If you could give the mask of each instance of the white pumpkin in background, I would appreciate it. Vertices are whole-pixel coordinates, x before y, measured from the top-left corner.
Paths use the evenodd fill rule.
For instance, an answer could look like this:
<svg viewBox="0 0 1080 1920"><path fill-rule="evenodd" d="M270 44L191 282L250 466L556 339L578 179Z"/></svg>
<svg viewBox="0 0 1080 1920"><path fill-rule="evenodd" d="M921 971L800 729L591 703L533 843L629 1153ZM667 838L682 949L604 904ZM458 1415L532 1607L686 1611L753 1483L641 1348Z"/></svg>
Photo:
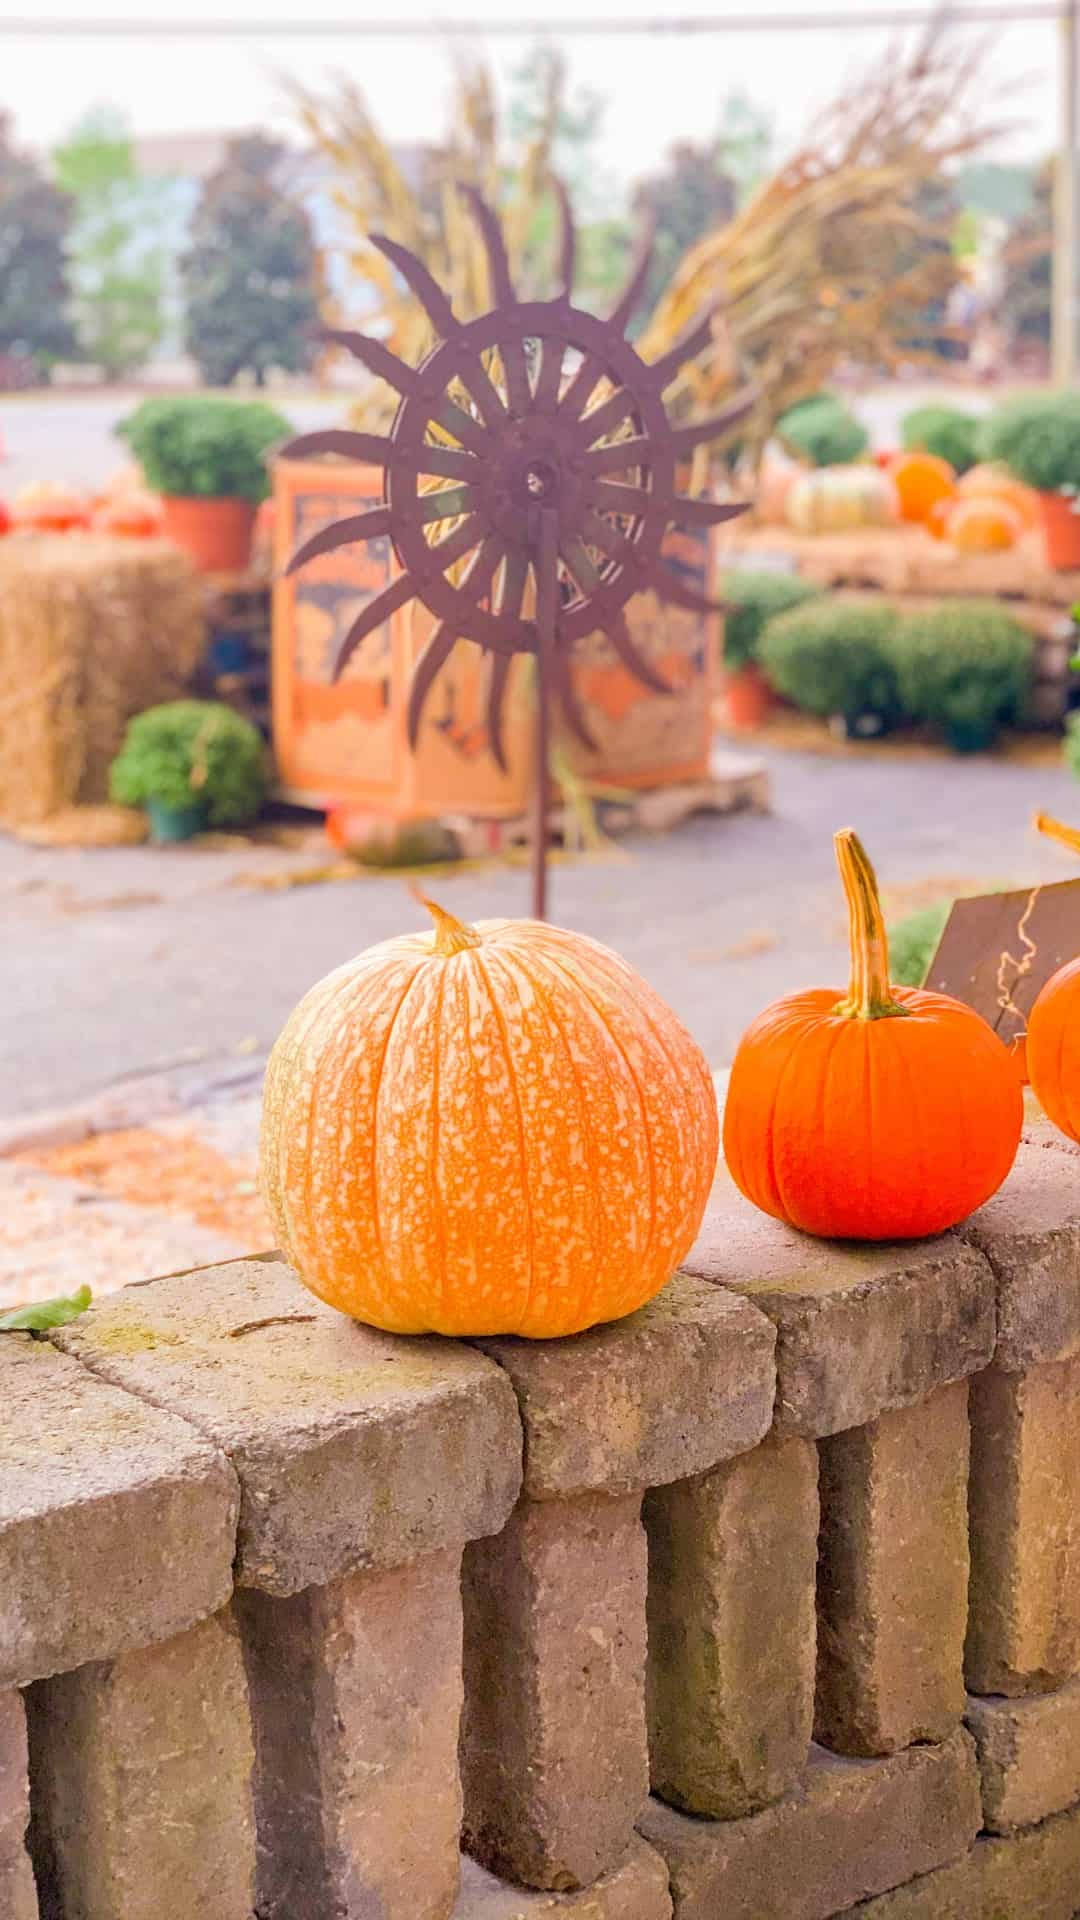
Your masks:
<svg viewBox="0 0 1080 1920"><path fill-rule="evenodd" d="M808 534L852 531L865 527L894 525L899 516L899 505L895 489L888 475L871 465L852 465L817 469L802 474L789 489L786 499L786 520L791 529Z"/></svg>
<svg viewBox="0 0 1080 1920"><path fill-rule="evenodd" d="M802 464L793 460L782 450L770 445L765 451L758 472L754 493L754 509L757 522L769 525L781 525L785 522L787 501L792 487L807 470Z"/></svg>

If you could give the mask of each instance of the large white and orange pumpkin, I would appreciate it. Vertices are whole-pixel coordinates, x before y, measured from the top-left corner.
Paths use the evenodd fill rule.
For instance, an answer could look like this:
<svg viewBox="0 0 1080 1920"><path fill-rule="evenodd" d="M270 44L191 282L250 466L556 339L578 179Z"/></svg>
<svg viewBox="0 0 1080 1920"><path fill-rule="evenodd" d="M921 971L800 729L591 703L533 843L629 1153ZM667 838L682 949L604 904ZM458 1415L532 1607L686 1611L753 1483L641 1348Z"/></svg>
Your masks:
<svg viewBox="0 0 1080 1920"><path fill-rule="evenodd" d="M715 1170L719 1126L712 1079L701 1051L668 1007L621 958L586 937L530 920L492 920L469 928L429 902L436 931L387 940L325 978L300 1002L275 1045L268 1067L260 1154L262 1185L281 1246L310 1290L358 1320L398 1333L564 1335L628 1314L659 1292L694 1242Z"/></svg>

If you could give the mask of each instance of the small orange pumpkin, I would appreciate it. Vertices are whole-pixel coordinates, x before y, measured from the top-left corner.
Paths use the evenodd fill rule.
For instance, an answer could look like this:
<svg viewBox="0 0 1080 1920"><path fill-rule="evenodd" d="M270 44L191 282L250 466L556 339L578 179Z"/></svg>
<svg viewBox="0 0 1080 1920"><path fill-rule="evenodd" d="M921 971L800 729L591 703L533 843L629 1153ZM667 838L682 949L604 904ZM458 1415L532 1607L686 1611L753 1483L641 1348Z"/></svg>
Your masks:
<svg viewBox="0 0 1080 1920"><path fill-rule="evenodd" d="M64 532L86 528L90 522L90 509L87 499L73 489L55 483L43 482L26 486L15 497L14 510L17 523L24 528L40 532Z"/></svg>
<svg viewBox="0 0 1080 1920"><path fill-rule="evenodd" d="M631 1313L660 1290L688 1251L700 1224L715 1170L719 1130L712 1078L700 1050L671 1011L622 959L584 936L530 920L492 920L470 928L428 901L436 932L389 939L328 976L303 998L273 1048L267 1072L260 1151L262 1183L279 1242L310 1291L359 1320L397 1333L564 1335Z"/></svg>
<svg viewBox="0 0 1080 1920"><path fill-rule="evenodd" d="M114 536L130 538L151 538L161 534L163 526L163 509L156 495L134 491L119 493L103 502L95 513L93 524L96 529Z"/></svg>
<svg viewBox="0 0 1080 1920"><path fill-rule="evenodd" d="M911 1238L937 1233L957 1223L996 1191L1012 1166L1021 1132L1023 1099L1019 1076L1004 1044L974 1010L945 995L889 985L887 940L872 866L856 835L849 828L836 833L835 844L850 917L852 972L847 996L824 988L782 998L757 1017L741 1040L731 1072L724 1124L724 1154L737 1187L760 1209L814 1235L872 1241Z"/></svg>
<svg viewBox="0 0 1080 1920"><path fill-rule="evenodd" d="M1020 515L1006 500L987 495L957 500L948 515L946 523L946 536L950 544L962 553L983 553L1005 550L1012 547L1022 535L1024 528Z"/></svg>
<svg viewBox="0 0 1080 1920"><path fill-rule="evenodd" d="M1006 502L1019 516L1026 530L1041 525L1038 497L1035 491L1015 479L1006 469L984 462L970 469L957 480L956 493L962 499L990 499Z"/></svg>
<svg viewBox="0 0 1080 1920"><path fill-rule="evenodd" d="M947 461L930 453L914 450L899 453L886 469L898 494L900 517L909 522L924 523L934 504L955 491L955 472Z"/></svg>
<svg viewBox="0 0 1080 1920"><path fill-rule="evenodd" d="M950 516L956 504L956 495L949 494L934 502L929 510L924 525L931 536L939 540L946 540Z"/></svg>

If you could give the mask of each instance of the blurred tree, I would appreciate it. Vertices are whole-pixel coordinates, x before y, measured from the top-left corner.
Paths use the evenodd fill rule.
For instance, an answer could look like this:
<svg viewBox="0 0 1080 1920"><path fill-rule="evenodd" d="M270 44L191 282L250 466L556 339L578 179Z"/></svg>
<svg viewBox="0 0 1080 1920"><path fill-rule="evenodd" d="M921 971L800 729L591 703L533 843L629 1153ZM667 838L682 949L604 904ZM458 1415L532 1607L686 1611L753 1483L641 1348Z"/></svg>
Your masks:
<svg viewBox="0 0 1080 1920"><path fill-rule="evenodd" d="M671 149L665 171L641 182L634 197L635 210L649 213L656 223L654 262L642 301L642 311L648 313L669 281L680 259L706 232L731 220L737 205L736 181L724 170L723 151L719 140L703 146L684 141Z"/></svg>
<svg viewBox="0 0 1080 1920"><path fill-rule="evenodd" d="M622 197L597 157L606 106L604 95L582 85L570 90L564 57L551 45L539 44L512 70L505 118L510 144L509 171L526 169L530 152L544 151L551 170L561 178L570 193L577 218L580 244L574 292L587 305L615 291L624 279L633 239L632 227L625 217L611 214L610 207ZM535 207L528 237L529 254L545 262L550 260L556 221L554 203L545 195Z"/></svg>
<svg viewBox="0 0 1080 1920"><path fill-rule="evenodd" d="M73 355L77 346L68 314L69 286L65 246L72 210L68 197L54 186L31 160L16 151L11 142L11 122L0 113L0 363L0 387L28 377L46 378L54 361Z"/></svg>
<svg viewBox="0 0 1080 1920"><path fill-rule="evenodd" d="M772 123L767 114L739 89L727 94L722 107L715 145L721 170L734 183L738 206L741 207L772 170L774 139Z"/></svg>
<svg viewBox="0 0 1080 1920"><path fill-rule="evenodd" d="M604 96L593 89L579 86L571 92L567 83L565 58L552 45L539 44L511 71L505 123L511 144L521 152L542 141L555 171L564 179L583 220L609 202L608 184L597 166L597 148L606 107Z"/></svg>
<svg viewBox="0 0 1080 1920"><path fill-rule="evenodd" d="M308 215L279 184L284 148L254 133L231 141L221 168L208 179L192 223L191 246L181 265L186 307L186 344L208 385L229 386L242 371L250 371L260 387L272 367L291 372L307 371L315 361L320 282L318 256Z"/></svg>
<svg viewBox="0 0 1080 1920"><path fill-rule="evenodd" d="M123 119L109 109L94 109L53 153L53 176L75 206L70 248L73 312L81 349L109 380L138 370L151 358L162 337L165 266L162 231L164 210L160 183L139 179L131 138Z"/></svg>
<svg viewBox="0 0 1080 1920"><path fill-rule="evenodd" d="M742 92L735 91L724 100L717 133L708 143L681 142L671 148L666 169L640 184L633 203L639 211L648 210L656 220L656 254L641 308L647 313L666 287L681 257L707 233L729 222L767 173L772 147L771 121Z"/></svg>

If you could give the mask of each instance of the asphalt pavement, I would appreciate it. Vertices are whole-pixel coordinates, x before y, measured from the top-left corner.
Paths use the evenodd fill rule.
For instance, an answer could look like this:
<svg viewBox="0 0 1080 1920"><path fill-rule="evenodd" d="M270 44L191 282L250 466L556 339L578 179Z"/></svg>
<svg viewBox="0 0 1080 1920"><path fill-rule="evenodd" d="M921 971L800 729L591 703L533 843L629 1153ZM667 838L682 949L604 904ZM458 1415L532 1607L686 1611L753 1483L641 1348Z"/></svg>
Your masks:
<svg viewBox="0 0 1080 1920"><path fill-rule="evenodd" d="M747 1020L774 996L800 987L844 983L846 933L830 838L839 825L857 826L897 909L925 901L929 893L1075 877L1076 861L1032 832L1031 813L1040 806L1080 823L1080 787L1061 766L1037 768L984 757L907 759L773 752L769 756L775 803L770 815L702 816L667 834L621 840L612 852L555 864L550 917L615 946L655 985L695 1033L714 1067L727 1065ZM320 976L372 942L419 925L420 914L399 874L364 875L350 881L278 888L264 884L313 858L272 848L66 851L34 848L0 837L0 1118L74 1101L121 1078L187 1062L258 1062L299 997ZM425 883L453 912L466 919L528 912L528 876L522 868L494 864L480 869L448 869Z"/></svg>

